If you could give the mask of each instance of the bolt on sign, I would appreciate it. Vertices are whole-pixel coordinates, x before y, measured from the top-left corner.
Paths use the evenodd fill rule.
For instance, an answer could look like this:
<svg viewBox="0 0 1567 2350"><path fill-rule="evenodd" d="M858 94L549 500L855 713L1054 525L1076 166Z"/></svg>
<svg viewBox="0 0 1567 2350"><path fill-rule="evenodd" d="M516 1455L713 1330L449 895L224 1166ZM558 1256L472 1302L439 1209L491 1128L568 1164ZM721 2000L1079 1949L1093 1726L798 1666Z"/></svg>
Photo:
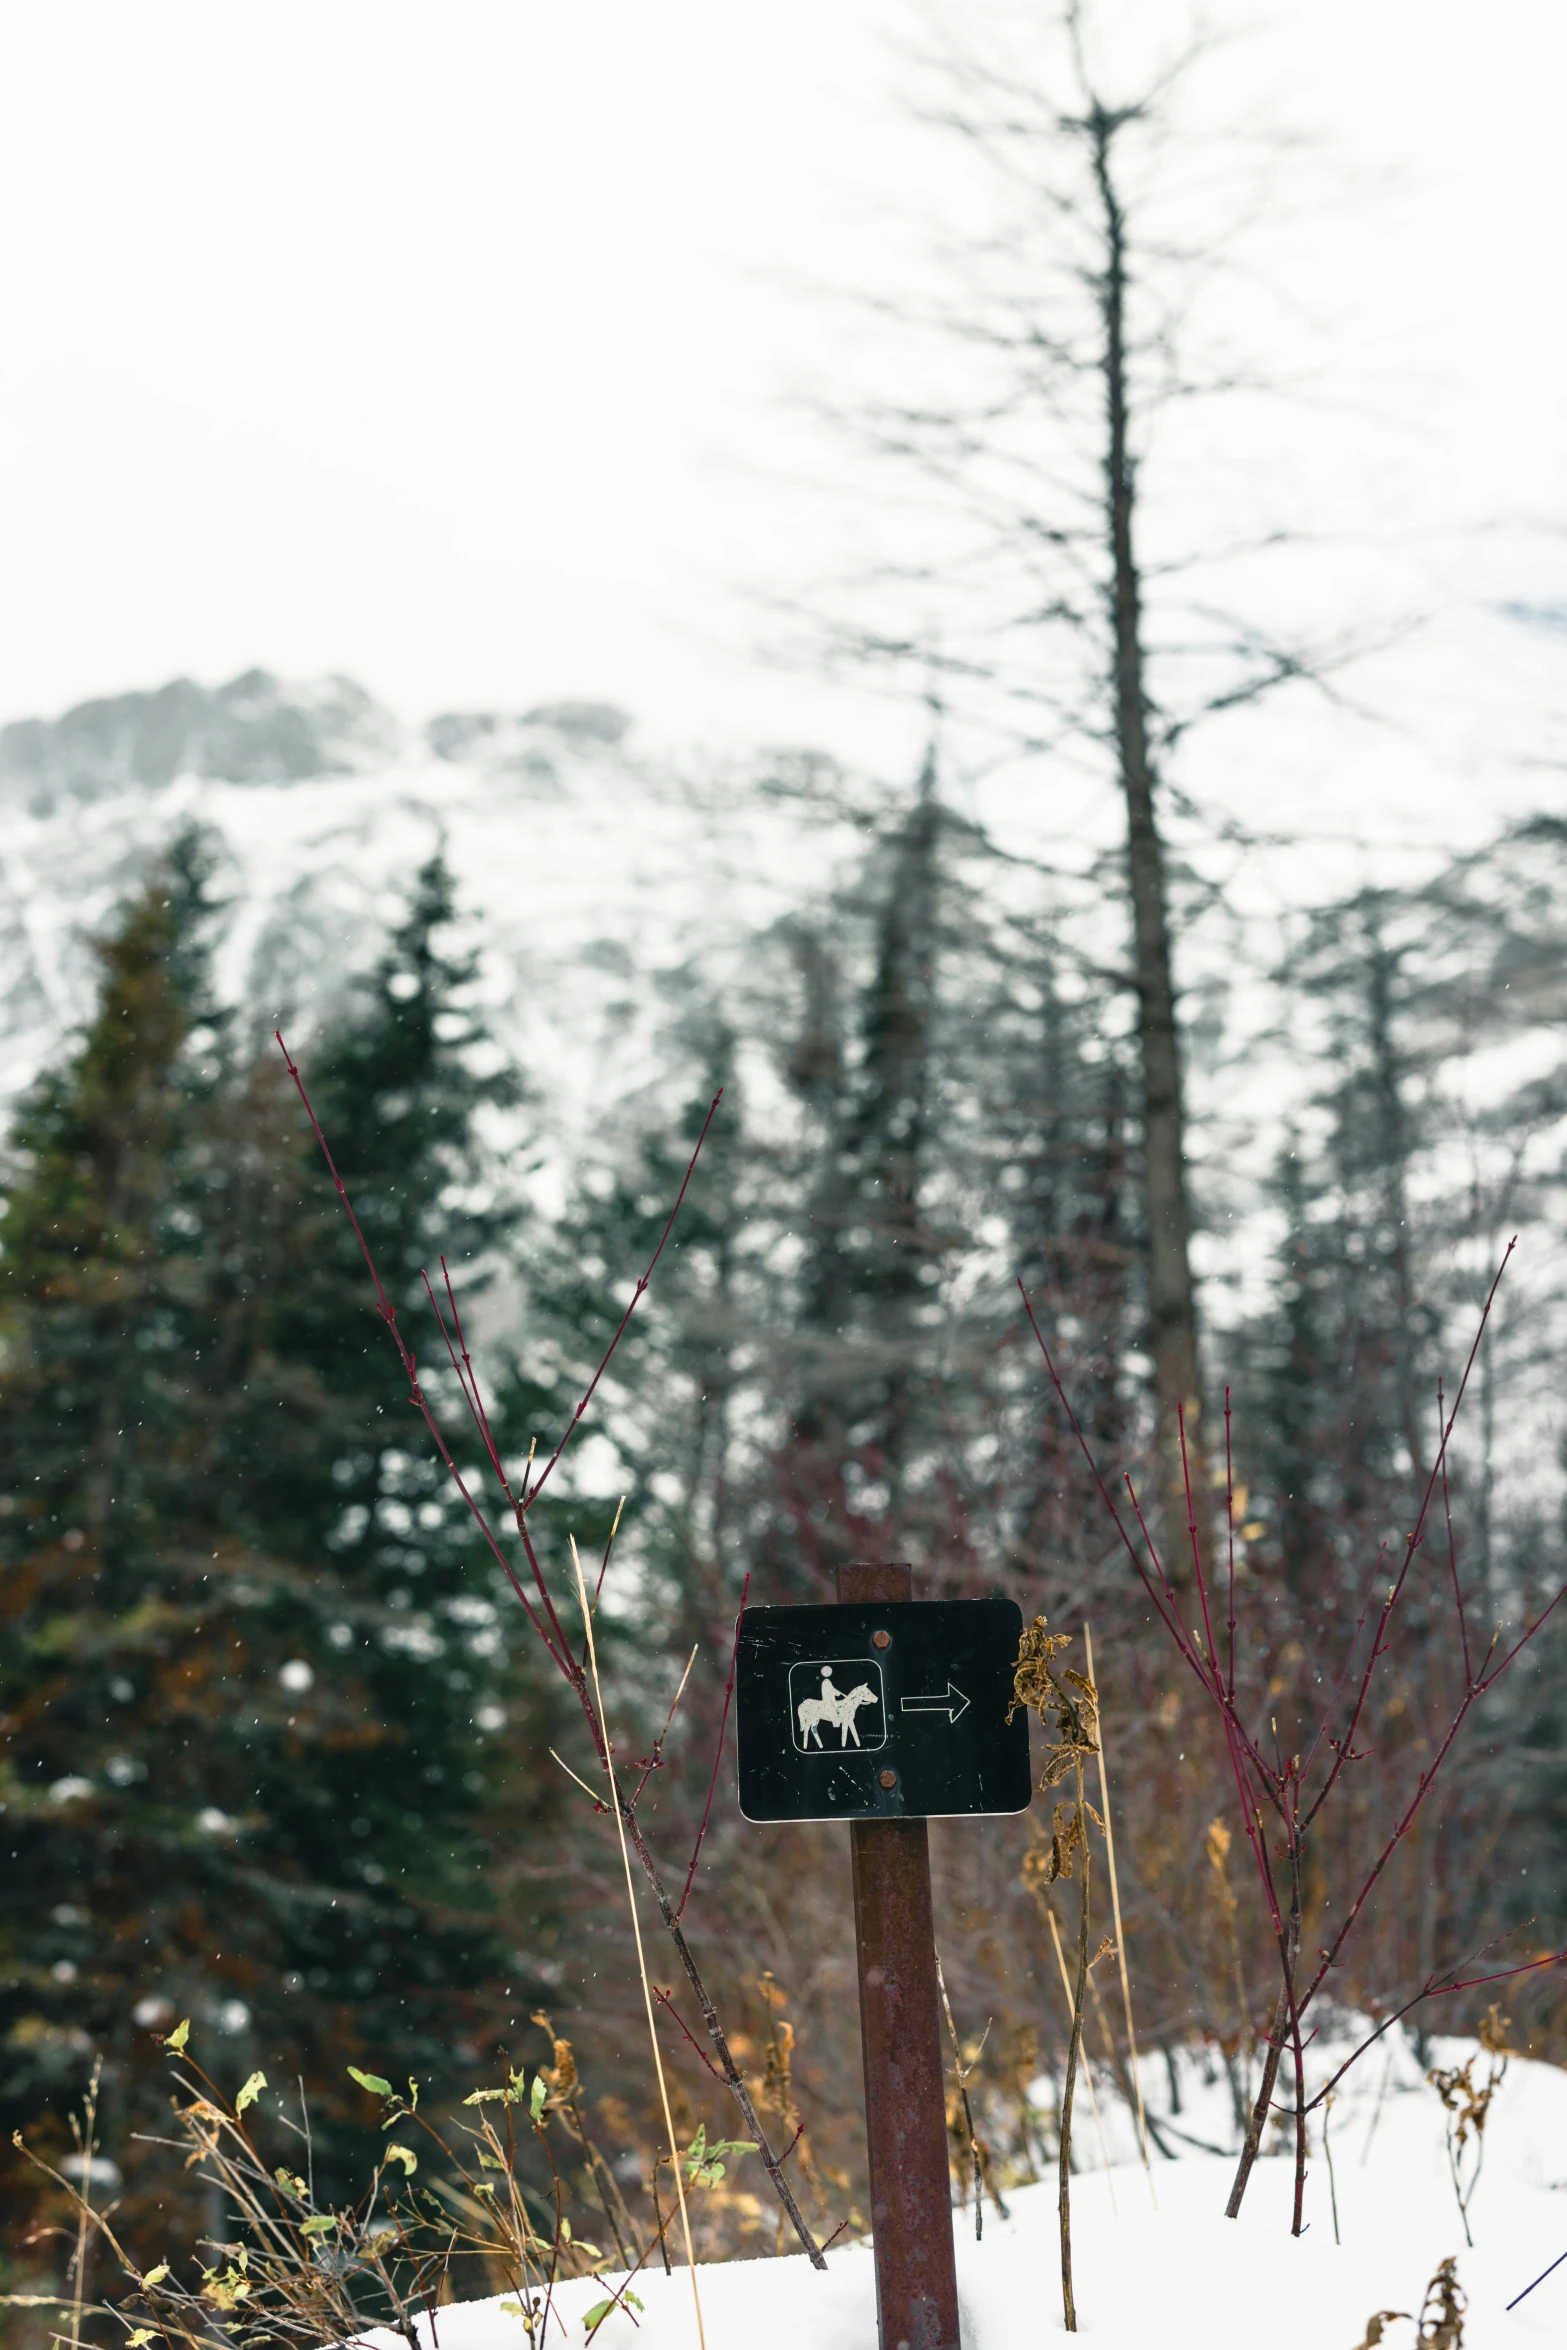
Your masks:
<svg viewBox="0 0 1567 2350"><path fill-rule="evenodd" d="M1028 1723L1023 1707L1006 1721L1022 1629L1021 1610L1009 1600L752 1607L741 1625L736 1690L740 1810L754 1823L1020 1813L1030 1802Z"/></svg>
<svg viewBox="0 0 1567 2350"><path fill-rule="evenodd" d="M926 1819L1021 1812L1031 1795L1027 1713L1022 1706L1007 1720L1022 1632L1021 1610L1008 1600L915 1603L907 1564L861 1562L840 1568L838 1606L754 1607L743 1617L737 1657L736 1707L739 1808L754 1823L843 1820L849 1828L864 2067L868 2159L880 2350L961 2350Z"/></svg>

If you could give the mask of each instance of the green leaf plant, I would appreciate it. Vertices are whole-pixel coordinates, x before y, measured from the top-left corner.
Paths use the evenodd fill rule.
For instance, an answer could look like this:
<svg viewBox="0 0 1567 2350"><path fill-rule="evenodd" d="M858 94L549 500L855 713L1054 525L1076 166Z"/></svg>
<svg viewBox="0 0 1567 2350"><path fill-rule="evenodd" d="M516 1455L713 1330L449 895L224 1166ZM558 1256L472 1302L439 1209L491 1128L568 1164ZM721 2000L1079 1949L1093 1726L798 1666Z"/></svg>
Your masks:
<svg viewBox="0 0 1567 2350"><path fill-rule="evenodd" d="M459 2111L473 2117L444 2130L419 2109L418 2083L397 2091L384 2076L349 2066L351 2078L381 2100L384 2146L359 2197L329 2209L316 2200L309 2114L261 2097L266 2081L253 2073L230 2100L190 2053L186 2026L168 2035L174 2136L161 2140L211 2192L223 2233L202 2239L188 2273L167 2259L140 2271L116 2232L113 2207L94 2204L91 2160L73 2177L19 2140L21 2153L67 2199L76 2221L75 2298L67 2300L71 2344L80 2344L85 2317L111 2318L123 2330L126 2350L313 2350L380 2324L422 2350L417 2321L444 2298L471 2292L475 2276L506 2293L530 2343L542 2343L557 2286L565 2279L599 2275L610 2256L575 2229L565 2206L570 2190L550 2144L555 2126L580 2143L560 2096L570 2044L555 2039L555 2064L532 2078L508 2066L502 2085L472 2092ZM629 2271L587 2315L589 2337L614 2307L642 2307L630 2286L649 2256L662 2251L667 2221L620 2266ZM119 2263L123 2285L112 2301L88 2305L81 2291L87 2247L100 2240ZM742 2142L708 2141L701 2131L682 2156L693 2185L714 2185L723 2174L722 2157L748 2150ZM260 2137L280 2132L298 2147L297 2165L269 2159ZM95 2084L76 2135L89 2154L96 2143ZM544 2193L522 2172L527 2169L550 2182Z"/></svg>

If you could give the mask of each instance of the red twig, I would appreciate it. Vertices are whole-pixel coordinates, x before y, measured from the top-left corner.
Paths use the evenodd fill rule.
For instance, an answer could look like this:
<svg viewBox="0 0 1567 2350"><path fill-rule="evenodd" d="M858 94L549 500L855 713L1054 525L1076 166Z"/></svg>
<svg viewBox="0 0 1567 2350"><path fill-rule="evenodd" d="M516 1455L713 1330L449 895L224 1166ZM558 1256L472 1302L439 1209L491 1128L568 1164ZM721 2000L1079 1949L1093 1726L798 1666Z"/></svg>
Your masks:
<svg viewBox="0 0 1567 2350"><path fill-rule="evenodd" d="M690 1893L701 1849L708 1829L723 1752L737 1668L738 1649L750 1578L749 1570L744 1580L735 1630L712 1772L703 1814L680 1900L675 1913L677 1920L682 1916Z"/></svg>
<svg viewBox="0 0 1567 2350"><path fill-rule="evenodd" d="M1413 1997L1387 2016L1315 2093L1307 2108L1308 2112L1324 2101L1351 2067L1384 2033L1426 1999L1453 1995L1509 1979L1567 1961L1567 1949L1546 1954L1514 1967L1443 1984L1431 1976Z"/></svg>
<svg viewBox="0 0 1567 2350"><path fill-rule="evenodd" d="M1179 1442L1188 1525L1188 1532L1193 1561L1194 1577L1201 1607L1209 1670L1217 1688L1224 1688L1219 1673L1219 1662L1212 1629L1207 1578L1204 1568L1195 1512L1184 1405L1178 1405L1177 1414Z"/></svg>
<svg viewBox="0 0 1567 2350"><path fill-rule="evenodd" d="M668 1219L648 1265L634 1287L633 1294L600 1361L554 1452L524 1495L521 1506L524 1511L532 1506L561 1456L586 1411L631 1318L648 1287L680 1211L702 1149L724 1094L721 1087L712 1099Z"/></svg>
<svg viewBox="0 0 1567 2350"><path fill-rule="evenodd" d="M1297 2052L1297 2086L1299 2082L1299 2012L1294 1993L1294 1969L1290 1954L1290 1933L1279 1907L1271 1868L1260 1831L1251 1824L1260 1818L1244 1766L1248 1744L1219 1670L1213 1645L1205 1576L1195 1520L1184 1412L1178 1412L1179 1440L1195 1573L1208 1639L1210 1662L1205 1684L1218 1712L1248 1828L1248 1839L1257 1860L1278 1946L1289 2021ZM1284 1809L1289 1803L1287 1774L1281 1773L1272 1793L1276 1806ZM1298 1889L1292 1869L1292 1918L1298 1917Z"/></svg>
<svg viewBox="0 0 1567 2350"><path fill-rule="evenodd" d="M650 1756L642 1763L630 1767L641 1769L642 1775L630 1799L630 1806L634 1808L654 1771L662 1767L664 1742L667 1736L698 1649L694 1646L667 1713L665 1722L653 1745Z"/></svg>
<svg viewBox="0 0 1567 2350"><path fill-rule="evenodd" d="M1470 1686L1473 1678L1468 1628L1460 1582L1456 1551L1456 1540L1452 1517L1448 1469L1445 1454L1442 1459L1441 1482L1449 1568L1456 1616L1460 1632L1466 1689ZM1443 1384L1439 1375L1437 1391L1439 1427L1443 1424L1444 1408Z"/></svg>
<svg viewBox="0 0 1567 2350"><path fill-rule="evenodd" d="M1187 1525L1200 1626L1189 1629L1179 1597L1161 1562L1130 1477L1123 1480L1142 1544L1134 1544L1087 1443L1021 1280L1022 1304L1055 1391L1108 1514L1158 1617L1220 1718L1251 1852L1280 1956L1283 1989L1269 2041L1270 2058L1230 2207L1234 2213L1246 2183L1279 2052L1288 2043L1295 2065L1296 2172L1295 2229L1300 2232L1305 2150L1304 2015L1360 1920L1390 1859L1408 1833L1475 1705L1567 1596L1565 1585L1499 1656L1499 1631L1478 1670L1471 1650L1452 1521L1448 1456L1452 1435L1515 1241L1509 1243L1485 1299L1450 1412L1438 1387L1440 1441L1396 1572L1376 1613L1369 1648L1360 1655L1385 1549L1370 1570L1352 1633L1306 1754L1279 1751L1276 1726L1272 1762L1242 1718L1236 1696L1236 1631L1234 1581L1234 1498L1230 1398L1226 1392L1226 1481L1229 1549L1227 1648L1222 1662L1215 1640L1208 1580L1197 1523L1184 1413L1178 1415ZM1425 1534L1439 1482L1447 1528L1449 1576L1463 1661L1463 1692L1443 1733L1381 1848L1376 1852L1321 1960L1301 1990L1299 1949L1306 1837L1349 1762L1363 1758L1356 1745L1380 1663L1391 1648L1393 1623ZM1434 1975L1399 2015L1424 1998L1468 1990L1562 1960L1561 1952L1495 1974L1443 1983ZM1285 1918L1258 1795L1275 1813L1284 1839L1277 1855L1288 1864L1289 1912ZM1307 1782L1325 1744L1333 1754L1315 1794L1307 1797ZM1344 1735L1331 1735L1347 1686L1352 1690Z"/></svg>
<svg viewBox="0 0 1567 2350"><path fill-rule="evenodd" d="M674 2020L694 2052L709 2072L723 2085L728 2086L723 2073L715 2066L687 2027L674 2004L670 1993L658 1986L653 1985L654 1996Z"/></svg>
<svg viewBox="0 0 1567 2350"><path fill-rule="evenodd" d="M493 1556L502 1569L557 1667L575 1684L579 1677L566 1652L557 1647L532 1605L523 1586L456 1463L425 1396L418 1375L416 1359L398 1327L395 1309L389 1302L374 1259L311 1104L301 1076L279 1031L275 1036L359 1246L375 1290L378 1311L389 1332L409 1382L410 1398L424 1421L447 1470Z"/></svg>
<svg viewBox="0 0 1567 2350"><path fill-rule="evenodd" d="M1369 1654L1347 1730L1323 1785L1305 1821L1308 1827L1335 1785L1356 1736L1373 1681L1376 1665L1388 1648L1386 1634L1422 1540L1427 1517L1438 1480L1445 1468L1449 1443L1483 1339L1496 1294L1516 1244L1516 1236L1508 1244L1485 1299L1475 1335L1454 1400L1453 1411L1441 1429L1437 1454L1427 1480L1414 1526L1406 1540L1404 1556L1382 1612L1377 1637Z"/></svg>
<svg viewBox="0 0 1567 2350"><path fill-rule="evenodd" d="M1345 1648L1343 1660L1327 1701L1301 1773L1302 1779L1309 1773L1323 1744L1330 1744L1337 1753L1343 1748L1345 1762L1364 1758L1350 1751L1348 1737L1341 1741L1330 1737L1331 1725L1357 1653L1386 1551L1385 1542L1368 1574L1360 1608L1352 1634ZM1304 1825L1311 1824L1309 1814Z"/></svg>
<svg viewBox="0 0 1567 2350"><path fill-rule="evenodd" d="M1305 1999L1310 2000L1333 1964L1400 1841L1407 1834L1415 1816L1457 1738L1479 1691L1476 1687L1465 1694L1429 1765L1421 1774L1414 1792L1370 1869L1346 1917L1322 1957L1321 1963L1309 1984Z"/></svg>
<svg viewBox="0 0 1567 2350"><path fill-rule="evenodd" d="M1233 1706L1235 1695L1235 1520L1232 1439L1231 1389L1226 1385L1224 1411L1228 1562L1227 1689L1229 1701Z"/></svg>
<svg viewBox="0 0 1567 2350"><path fill-rule="evenodd" d="M447 1261L443 1253L439 1260L453 1328L461 1356L461 1377L471 1401L471 1409L493 1471L510 1500L511 1489L495 1443L467 1346ZM440 1315L427 1274L420 1275L439 1320Z"/></svg>
<svg viewBox="0 0 1567 2350"><path fill-rule="evenodd" d="M493 1472L511 1508L538 1595L560 1654L573 1660L573 1686L585 1692L585 1660L574 1659L570 1642L557 1614L492 1435L477 1380L463 1338L456 1302L443 1256L441 1264L457 1341L455 1345L426 1272L420 1274L467 1408L488 1457Z"/></svg>
<svg viewBox="0 0 1567 2350"><path fill-rule="evenodd" d="M1482 1694L1500 1678L1523 1648L1528 1645L1567 1595L1567 1586L1563 1586L1533 1621L1529 1623L1511 1648L1507 1649L1489 1672L1483 1671L1476 1689ZM1497 1640L1493 1635L1493 1650Z"/></svg>

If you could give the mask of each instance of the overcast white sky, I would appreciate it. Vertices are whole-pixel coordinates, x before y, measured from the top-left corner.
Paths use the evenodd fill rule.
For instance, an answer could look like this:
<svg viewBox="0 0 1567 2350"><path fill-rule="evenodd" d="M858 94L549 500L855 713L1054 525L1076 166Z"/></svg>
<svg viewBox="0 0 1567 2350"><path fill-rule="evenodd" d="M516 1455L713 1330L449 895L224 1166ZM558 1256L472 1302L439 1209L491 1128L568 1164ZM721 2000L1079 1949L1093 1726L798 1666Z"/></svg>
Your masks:
<svg viewBox="0 0 1567 2350"><path fill-rule="evenodd" d="M747 659L756 624L737 582L809 577L833 541L828 509L788 482L807 452L778 395L800 371L831 378L841 319L781 289L777 275L872 277L908 244L895 222L941 199L941 163L896 114L883 33L908 23L903 1L607 0L223 0L11 0L0 35L0 718L185 673L215 681L254 661L289 671L345 668L403 710L605 694L675 735L805 736L891 759L903 730L872 705ZM1396 364L1425 386L1419 428L1394 466L1411 516L1565 518L1562 89L1567 86L1567 13L1553 0L1314 0L1309 9L1257 0L1236 84L1317 132L1367 181L1365 203L1325 215L1301 253L1302 288L1360 390ZM1516 657L1548 701L1554 652L1510 645L1503 630L1475 654L1492 687L1454 689L1450 650L1426 678L1449 772L1506 795L1492 724ZM1562 601L1567 541L1522 530L1494 555L1499 591ZM1425 751L1396 755L1385 790L1408 814ZM1509 744L1520 774L1544 737Z"/></svg>

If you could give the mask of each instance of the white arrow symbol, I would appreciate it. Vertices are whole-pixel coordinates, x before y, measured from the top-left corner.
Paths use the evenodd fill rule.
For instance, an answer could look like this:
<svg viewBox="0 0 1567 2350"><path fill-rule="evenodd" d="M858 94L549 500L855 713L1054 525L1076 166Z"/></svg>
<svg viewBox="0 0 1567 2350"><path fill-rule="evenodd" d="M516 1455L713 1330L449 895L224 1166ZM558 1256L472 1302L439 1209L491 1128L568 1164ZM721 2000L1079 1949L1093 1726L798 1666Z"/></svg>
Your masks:
<svg viewBox="0 0 1567 2350"><path fill-rule="evenodd" d="M949 1682L944 1694L913 1697L905 1696L901 1701L901 1710L907 1712L934 1712L946 1714L950 1723L955 1723L971 1702Z"/></svg>

